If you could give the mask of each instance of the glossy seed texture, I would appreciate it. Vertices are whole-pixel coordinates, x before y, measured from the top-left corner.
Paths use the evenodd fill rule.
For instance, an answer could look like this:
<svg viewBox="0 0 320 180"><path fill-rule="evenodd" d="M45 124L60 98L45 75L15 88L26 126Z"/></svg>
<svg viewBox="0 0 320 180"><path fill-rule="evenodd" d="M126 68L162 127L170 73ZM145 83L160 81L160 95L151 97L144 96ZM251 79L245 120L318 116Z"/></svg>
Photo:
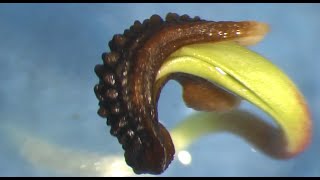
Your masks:
<svg viewBox="0 0 320 180"><path fill-rule="evenodd" d="M123 34L115 34L109 44L110 52L102 53L103 64L96 65L95 72L100 82L94 86L94 91L99 102L99 109L97 113L102 117L107 119L107 125L111 126L110 134L117 137L125 152L124 154L127 164L132 167L133 171L137 174L145 173L154 174L160 174L167 168L173 159L175 152L174 146L168 130L159 122L158 117L157 104L160 92L165 83L170 78L174 79L175 75L172 75L159 86L155 88L155 79L158 71L168 56L183 46L196 43L211 42L215 42L245 38L257 32L253 30L254 24L249 21L238 22L226 21L215 22L203 20L198 17L191 18L187 15L180 16L174 13L169 13L164 20L159 15L154 15L142 22L135 21L129 29L124 30Z"/></svg>

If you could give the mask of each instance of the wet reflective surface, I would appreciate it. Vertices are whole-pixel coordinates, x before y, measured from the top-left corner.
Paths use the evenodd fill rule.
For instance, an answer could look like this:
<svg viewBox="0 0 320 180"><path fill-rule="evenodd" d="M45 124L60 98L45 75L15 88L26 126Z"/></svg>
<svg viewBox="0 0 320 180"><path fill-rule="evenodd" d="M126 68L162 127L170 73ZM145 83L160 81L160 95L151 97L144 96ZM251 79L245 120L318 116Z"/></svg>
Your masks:
<svg viewBox="0 0 320 180"><path fill-rule="evenodd" d="M318 44L320 25L318 18L320 14L320 5L315 4L162 4L0 4L0 11L0 100L0 114L1 124L0 149L1 155L0 176L134 176L123 160L123 151L116 138L111 136L104 120L97 115L98 102L93 92L93 86L98 82L93 70L96 64L101 63L101 53L108 50L107 43L115 33L121 33L137 19L141 21L155 13L163 16L169 11L212 20L255 20L269 23L271 31L262 42L251 48L263 55L284 71L296 84L308 102L314 125L313 139L308 149L297 157L287 160L277 160L262 152L242 137L227 131L202 136L187 147L182 154L177 151L175 159L169 167L161 176L319 176L320 161L316 160L319 155L319 116L320 88L318 59L320 50ZM194 112L185 106L182 99L180 86L175 82L170 81L162 92L159 104L160 118L166 127L173 130L189 115ZM272 120L258 109L248 103L242 103L241 108L258 115L272 124Z"/></svg>

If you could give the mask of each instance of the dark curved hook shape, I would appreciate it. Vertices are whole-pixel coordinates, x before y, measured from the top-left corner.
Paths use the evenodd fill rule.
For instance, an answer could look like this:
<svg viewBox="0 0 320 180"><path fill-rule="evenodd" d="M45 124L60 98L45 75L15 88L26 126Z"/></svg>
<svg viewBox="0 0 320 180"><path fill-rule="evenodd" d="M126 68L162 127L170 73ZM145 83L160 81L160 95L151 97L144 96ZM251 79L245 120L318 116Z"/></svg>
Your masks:
<svg viewBox="0 0 320 180"><path fill-rule="evenodd" d="M139 174L143 173L158 174L162 173L168 166L172 160L175 152L174 146L168 130L158 121L157 103L161 89L168 79L165 79L159 86L155 86L155 80L157 72L167 57L172 53L183 46L195 43L214 42L229 40L239 41L253 34L261 33L256 28L256 23L249 21L238 22L226 21L216 22L203 20L198 17L191 18L187 15L180 16L173 13L169 13L164 20L159 15L154 15L140 23L139 21L135 21L133 25L122 34L114 35L113 39L109 42L111 52L102 54L103 64L95 66L95 71L99 79L99 83L94 87L94 91L99 101L99 107L98 114L102 117L107 118L107 125L111 126L111 134L117 137L122 146L125 151L125 158L128 165L132 167L135 173ZM244 43L250 43L249 41L243 40ZM190 103L197 98L191 99ZM174 75L167 78L174 78Z"/></svg>

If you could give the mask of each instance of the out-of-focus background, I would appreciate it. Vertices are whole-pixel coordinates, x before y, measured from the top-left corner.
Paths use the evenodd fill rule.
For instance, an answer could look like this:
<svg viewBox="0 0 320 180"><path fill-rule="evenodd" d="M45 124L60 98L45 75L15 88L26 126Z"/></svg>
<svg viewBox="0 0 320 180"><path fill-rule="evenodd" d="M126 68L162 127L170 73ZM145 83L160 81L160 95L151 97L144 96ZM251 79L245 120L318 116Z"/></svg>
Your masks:
<svg viewBox="0 0 320 180"><path fill-rule="evenodd" d="M227 20L237 21L244 20L255 20L268 23L271 27L271 31L262 42L251 48L269 59L286 73L296 84L308 102L314 125L313 139L308 149L298 156L288 160L275 160L255 149L241 138L230 133L222 133L204 136L193 143L181 156L185 161L177 157L161 176L320 176L320 113L318 109L320 105L320 67L319 60L320 4L259 4L0 4L0 162L0 176L130 176L134 175L124 162L122 149L116 138L111 136L104 120L97 115L98 103L92 88L98 81L93 70L95 65L102 62L100 57L103 52L109 50L107 44L114 34L121 33L136 20L142 21L155 13L164 17L169 11L216 21ZM159 104L160 119L170 130L192 111L184 105L181 96L181 89L176 82L169 82L163 90ZM244 103L241 107L253 112L259 111L248 103Z"/></svg>

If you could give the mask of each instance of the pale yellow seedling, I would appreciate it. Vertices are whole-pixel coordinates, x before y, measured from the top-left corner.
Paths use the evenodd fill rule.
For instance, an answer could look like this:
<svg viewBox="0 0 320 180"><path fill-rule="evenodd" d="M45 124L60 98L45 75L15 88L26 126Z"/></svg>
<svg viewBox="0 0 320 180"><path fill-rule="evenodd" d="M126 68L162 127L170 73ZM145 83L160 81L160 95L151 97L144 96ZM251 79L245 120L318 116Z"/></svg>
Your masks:
<svg viewBox="0 0 320 180"><path fill-rule="evenodd" d="M260 55L237 43L232 41L224 41L222 42L195 44L182 47L171 55L162 66L158 72L156 80L160 82L171 73L185 73L200 77L210 81L248 101L260 108L272 117L279 126L283 133L287 142L286 153L290 156L295 155L305 149L309 142L311 137L311 120L307 105L302 95L292 81L278 68L269 61Z"/></svg>

